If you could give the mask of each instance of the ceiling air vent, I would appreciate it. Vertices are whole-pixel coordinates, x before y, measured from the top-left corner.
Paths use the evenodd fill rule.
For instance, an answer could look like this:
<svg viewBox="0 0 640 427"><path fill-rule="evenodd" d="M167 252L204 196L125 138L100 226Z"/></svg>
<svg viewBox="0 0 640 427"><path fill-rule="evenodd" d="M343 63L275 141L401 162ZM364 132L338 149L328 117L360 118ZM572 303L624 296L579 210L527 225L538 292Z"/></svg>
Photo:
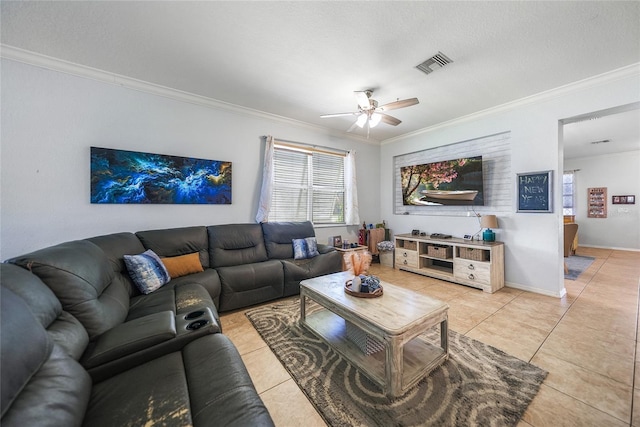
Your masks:
<svg viewBox="0 0 640 427"><path fill-rule="evenodd" d="M420 70L426 74L429 74L437 69L441 68L448 64L454 62L440 51L437 54L426 60L420 64L415 67Z"/></svg>

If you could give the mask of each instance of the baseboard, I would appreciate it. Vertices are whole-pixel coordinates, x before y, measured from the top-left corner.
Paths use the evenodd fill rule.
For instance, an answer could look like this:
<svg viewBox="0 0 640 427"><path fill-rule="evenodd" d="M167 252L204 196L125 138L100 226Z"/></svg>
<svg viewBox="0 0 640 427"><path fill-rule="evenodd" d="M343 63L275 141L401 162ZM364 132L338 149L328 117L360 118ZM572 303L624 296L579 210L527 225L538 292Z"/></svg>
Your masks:
<svg viewBox="0 0 640 427"><path fill-rule="evenodd" d="M592 248L599 249L607 249L612 250L625 251L640 252L640 249L636 248L630 248L616 247L604 246L588 245L580 243L579 246L580 247Z"/></svg>
<svg viewBox="0 0 640 427"><path fill-rule="evenodd" d="M548 290L535 287L529 286L513 283L505 283L506 287L512 288L529 292L540 294L557 298L561 298L565 296L567 292L564 286L561 291L557 293L552 292Z"/></svg>

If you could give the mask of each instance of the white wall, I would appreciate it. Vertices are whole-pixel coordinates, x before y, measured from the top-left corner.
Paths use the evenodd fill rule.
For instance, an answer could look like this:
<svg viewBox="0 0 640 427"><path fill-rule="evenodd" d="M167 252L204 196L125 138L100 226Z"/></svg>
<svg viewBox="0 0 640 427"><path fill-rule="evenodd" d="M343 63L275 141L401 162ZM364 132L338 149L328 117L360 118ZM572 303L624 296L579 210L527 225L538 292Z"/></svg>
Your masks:
<svg viewBox="0 0 640 427"><path fill-rule="evenodd" d="M254 222L261 183L264 148L259 136L270 134L279 138L339 148L356 150L360 212L368 222L378 222L380 201L378 187L379 147L368 143L336 137L319 130L283 121L192 104L89 79L3 59L2 64L1 167L0 260L60 242L116 232L199 225ZM90 204L89 146L96 146L233 162L232 205L118 205ZM357 227L317 228L318 241L325 242L330 235L355 236Z"/></svg>
<svg viewBox="0 0 640 427"><path fill-rule="evenodd" d="M468 117L399 139L384 143L381 153L381 185L383 190L381 202L381 216L386 219L394 233L405 233L417 228L429 233L438 232L451 234L458 237L475 232L479 228L476 218L461 216L439 216L393 215L392 165L394 156L507 131L511 132L512 189L515 198L515 173L550 170L554 170L554 213L516 213L515 201L511 213L498 218L500 229L496 231L496 239L505 242L505 273L507 285L556 296L564 295L562 252L562 216L560 182L558 172L563 170L563 157L559 142L559 120L581 114L638 101L640 92L637 68L632 75L612 75L577 84L502 108Z"/></svg>
<svg viewBox="0 0 640 427"><path fill-rule="evenodd" d="M628 152L580 158L568 159L564 163L565 170L579 170L576 174L576 222L579 226L579 245L611 248L640 250L640 203L637 199L640 195L640 151ZM587 218L587 189L592 187L607 187L607 203L608 213L607 218ZM636 204L630 205L611 204L613 195L636 195Z"/></svg>

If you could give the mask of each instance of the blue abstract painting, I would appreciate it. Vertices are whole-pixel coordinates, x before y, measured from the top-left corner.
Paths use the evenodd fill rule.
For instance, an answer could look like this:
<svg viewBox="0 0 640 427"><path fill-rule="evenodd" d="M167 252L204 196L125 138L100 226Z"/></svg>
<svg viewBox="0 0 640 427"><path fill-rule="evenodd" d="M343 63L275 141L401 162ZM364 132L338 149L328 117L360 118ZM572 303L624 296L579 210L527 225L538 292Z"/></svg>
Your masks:
<svg viewBox="0 0 640 427"><path fill-rule="evenodd" d="M91 203L106 204L232 204L232 162L208 160L95 147L91 147Z"/></svg>

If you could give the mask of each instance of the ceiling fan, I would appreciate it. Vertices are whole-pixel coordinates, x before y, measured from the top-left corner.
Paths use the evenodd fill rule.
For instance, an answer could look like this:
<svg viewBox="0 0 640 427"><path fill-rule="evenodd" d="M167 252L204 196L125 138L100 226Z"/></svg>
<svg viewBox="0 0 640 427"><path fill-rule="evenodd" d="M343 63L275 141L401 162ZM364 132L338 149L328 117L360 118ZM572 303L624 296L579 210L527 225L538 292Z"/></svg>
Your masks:
<svg viewBox="0 0 640 427"><path fill-rule="evenodd" d="M391 110L408 107L419 103L418 98L412 98L403 100L399 100L379 106L377 101L371 98L374 90L367 90L363 91L353 91L358 105L358 111L343 113L326 114L319 117L323 118L327 118L345 116L358 116L356 121L346 132L350 132L357 127L363 128L367 125L367 137L370 129L376 126L381 122L391 125L396 126L402 121L383 112Z"/></svg>

